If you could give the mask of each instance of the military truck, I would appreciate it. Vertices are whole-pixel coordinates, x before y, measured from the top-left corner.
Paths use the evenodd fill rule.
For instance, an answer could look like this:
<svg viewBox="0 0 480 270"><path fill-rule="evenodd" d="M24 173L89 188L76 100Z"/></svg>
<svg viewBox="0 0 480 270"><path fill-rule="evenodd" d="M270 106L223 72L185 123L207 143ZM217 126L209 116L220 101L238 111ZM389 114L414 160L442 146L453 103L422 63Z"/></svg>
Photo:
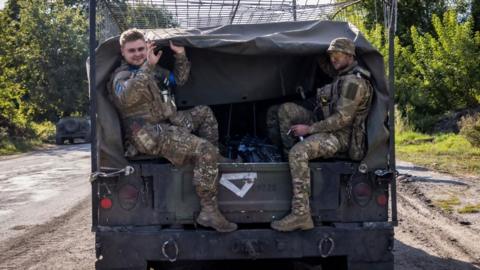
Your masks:
<svg viewBox="0 0 480 270"><path fill-rule="evenodd" d="M118 35L102 43L95 49L95 31L91 31L90 80L94 136L92 148L92 228L95 233L96 269L185 269L191 267L206 269L232 269L249 267L248 263L264 267L269 265L278 269L393 269L394 227L396 223L395 160L393 141L393 81L387 86L383 57L353 25L345 22L317 20L290 22L232 25L191 29L145 29L147 37L164 50L159 64L172 69L173 57L167 46L169 41L184 46L193 67L187 84L174 90L179 110L202 104L211 106L218 120L220 136L224 154L235 158L247 149L258 157L236 159L232 162L219 164L219 207L226 217L239 225L239 230L229 233L221 233L196 225L195 220L199 212L199 203L192 184L192 166L175 167L163 158L155 156L137 156L126 160L121 127L117 112L107 98L106 87L112 72L121 61ZM348 37L355 41L357 58L361 66L370 71L374 94L367 124L368 151L363 160L355 162L341 155L332 159L311 161L311 207L315 226L313 230L282 233L271 229L270 222L290 212L291 178L287 161L274 155L258 156L260 146L273 146L267 139L266 114L269 107L287 101L297 101L315 94L317 88L332 80L316 65L317 58L324 56L331 40L340 36Z"/></svg>
<svg viewBox="0 0 480 270"><path fill-rule="evenodd" d="M68 116L70 117L64 117L59 120L56 125L55 143L58 145L64 144L65 140L68 140L70 144L74 143L75 139L83 139L86 143L90 142L91 134L91 127L90 120L85 117L74 117Z"/></svg>

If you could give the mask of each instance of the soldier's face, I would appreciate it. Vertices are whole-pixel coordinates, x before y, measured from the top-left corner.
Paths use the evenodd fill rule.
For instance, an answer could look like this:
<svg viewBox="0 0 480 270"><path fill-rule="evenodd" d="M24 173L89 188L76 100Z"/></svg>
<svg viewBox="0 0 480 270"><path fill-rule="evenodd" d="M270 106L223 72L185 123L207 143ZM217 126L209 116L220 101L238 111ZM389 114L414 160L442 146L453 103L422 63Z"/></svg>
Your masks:
<svg viewBox="0 0 480 270"><path fill-rule="evenodd" d="M353 61L353 56L340 52L338 52L334 51L329 54L330 61L333 66L337 71L345 68L350 65Z"/></svg>
<svg viewBox="0 0 480 270"><path fill-rule="evenodd" d="M122 55L127 63L133 65L138 66L142 65L145 61L147 55L146 42L142 40L136 40L134 41L126 42L122 48L121 47L121 51Z"/></svg>

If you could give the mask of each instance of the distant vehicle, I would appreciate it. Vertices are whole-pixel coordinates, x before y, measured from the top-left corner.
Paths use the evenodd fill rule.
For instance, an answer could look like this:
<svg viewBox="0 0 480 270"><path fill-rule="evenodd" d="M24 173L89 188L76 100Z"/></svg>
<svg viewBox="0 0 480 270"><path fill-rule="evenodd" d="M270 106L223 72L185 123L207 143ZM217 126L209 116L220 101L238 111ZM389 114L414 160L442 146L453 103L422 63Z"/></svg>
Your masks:
<svg viewBox="0 0 480 270"><path fill-rule="evenodd" d="M76 138L82 139L86 142L90 142L91 138L91 128L90 119L85 117L65 117L60 119L56 125L56 134L55 141L57 145L63 145L66 139L71 144L73 144Z"/></svg>

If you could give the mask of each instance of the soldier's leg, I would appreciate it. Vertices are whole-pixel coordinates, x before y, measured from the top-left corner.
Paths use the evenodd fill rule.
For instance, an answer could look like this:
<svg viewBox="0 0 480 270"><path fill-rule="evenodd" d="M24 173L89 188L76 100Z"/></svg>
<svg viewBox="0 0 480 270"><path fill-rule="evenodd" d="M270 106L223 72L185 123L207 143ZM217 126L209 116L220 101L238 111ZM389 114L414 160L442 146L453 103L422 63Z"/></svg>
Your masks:
<svg viewBox="0 0 480 270"><path fill-rule="evenodd" d="M293 193L292 200L292 210L290 214L281 220L272 222L272 228L282 231L289 231L299 229L309 229L313 228L313 222L311 218L309 200L311 192L311 187L310 170L308 165L309 160L321 157L326 158L334 156L337 152L343 148L342 144L335 135L327 133L320 133L309 136L305 140L294 145L289 154L289 162L292 179L292 189Z"/></svg>
<svg viewBox="0 0 480 270"><path fill-rule="evenodd" d="M291 132L288 136L287 134L292 125L301 124L305 124L310 125L313 121L313 112L310 111L301 106L294 103L285 103L280 106L278 110L279 128L280 133L284 149L288 154L288 150L292 148L295 143L297 139L293 135Z"/></svg>
<svg viewBox="0 0 480 270"><path fill-rule="evenodd" d="M195 151L194 156L195 164L193 180L198 197L199 196L201 207L201 211L197 218L197 223L203 226L212 227L220 232L230 232L237 229L237 225L228 221L219 211L217 202L218 182L218 170L217 163L219 155L218 150L214 145L204 139Z"/></svg>
<svg viewBox="0 0 480 270"><path fill-rule="evenodd" d="M278 112L280 105L273 105L267 110L266 121L268 136L272 143L280 149L282 148L282 143L280 133L279 125Z"/></svg>
<svg viewBox="0 0 480 270"><path fill-rule="evenodd" d="M225 232L236 230L236 224L228 222L218 209L217 200L218 174L218 168L217 163L219 155L217 147L206 140L189 133L181 132L166 132L163 136L163 145L161 154L170 160L193 160L194 165L193 174L193 183L200 200L201 207L201 211L197 219L198 224L208 227L212 227L218 231Z"/></svg>
<svg viewBox="0 0 480 270"><path fill-rule="evenodd" d="M219 135L218 134L218 124L217 120L212 111L210 107L202 105L200 106L196 106L193 108L186 111L191 117L193 126L193 130L197 132L200 137L205 139L214 145L218 146Z"/></svg>

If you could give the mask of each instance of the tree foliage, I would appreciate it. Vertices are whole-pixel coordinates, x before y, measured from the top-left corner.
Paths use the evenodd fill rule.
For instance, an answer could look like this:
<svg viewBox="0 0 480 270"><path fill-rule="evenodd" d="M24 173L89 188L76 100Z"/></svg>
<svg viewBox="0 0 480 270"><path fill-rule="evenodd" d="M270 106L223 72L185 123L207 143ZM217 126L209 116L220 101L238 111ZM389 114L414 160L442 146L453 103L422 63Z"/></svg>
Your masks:
<svg viewBox="0 0 480 270"><path fill-rule="evenodd" d="M87 20L82 10L78 5L70 6L61 1L25 0L10 0L0 15L0 33L2 37L0 44L1 59L0 66L0 123L13 129L24 129L29 121L41 121L46 120L55 121L59 116L68 115L77 111L86 113L88 108L88 100L85 65L87 54Z"/></svg>
<svg viewBox="0 0 480 270"><path fill-rule="evenodd" d="M404 45L412 44L411 43L409 32L410 27L415 26L420 33L426 33L434 31L431 22L433 15L440 15L447 11L449 0L403 0L398 2L397 6L398 8L397 32L401 42ZM380 23L381 25L384 21L383 1L377 0L364 0L359 3L360 8L363 9L365 26L369 29Z"/></svg>
<svg viewBox="0 0 480 270"><path fill-rule="evenodd" d="M428 131L433 125L438 117L450 111L478 106L480 99L480 81L478 77L480 66L478 60L480 56L480 32L473 33L473 21L471 17L464 22L459 22L456 11L451 10L446 12L442 18L434 15L431 21L435 32L422 35L415 26L411 28L412 47L401 47L397 60L396 85L398 107L404 116L417 127L424 131Z"/></svg>
<svg viewBox="0 0 480 270"><path fill-rule="evenodd" d="M425 29L421 31L414 25L405 33L411 41L411 45L402 45L399 36L395 37L395 49L394 53L395 65L395 83L397 108L409 125L421 131L430 131L437 120L448 112L479 106L480 98L480 82L478 75L480 71L480 32L474 30L474 18L466 13L459 15L456 11L469 9L463 5L463 9L457 6L453 7L440 16L433 14L430 23L432 27L431 32L424 33ZM359 28L362 33L384 56L385 63L388 63L388 37L383 25L378 23L370 25L368 20L356 13L349 15L347 19Z"/></svg>

